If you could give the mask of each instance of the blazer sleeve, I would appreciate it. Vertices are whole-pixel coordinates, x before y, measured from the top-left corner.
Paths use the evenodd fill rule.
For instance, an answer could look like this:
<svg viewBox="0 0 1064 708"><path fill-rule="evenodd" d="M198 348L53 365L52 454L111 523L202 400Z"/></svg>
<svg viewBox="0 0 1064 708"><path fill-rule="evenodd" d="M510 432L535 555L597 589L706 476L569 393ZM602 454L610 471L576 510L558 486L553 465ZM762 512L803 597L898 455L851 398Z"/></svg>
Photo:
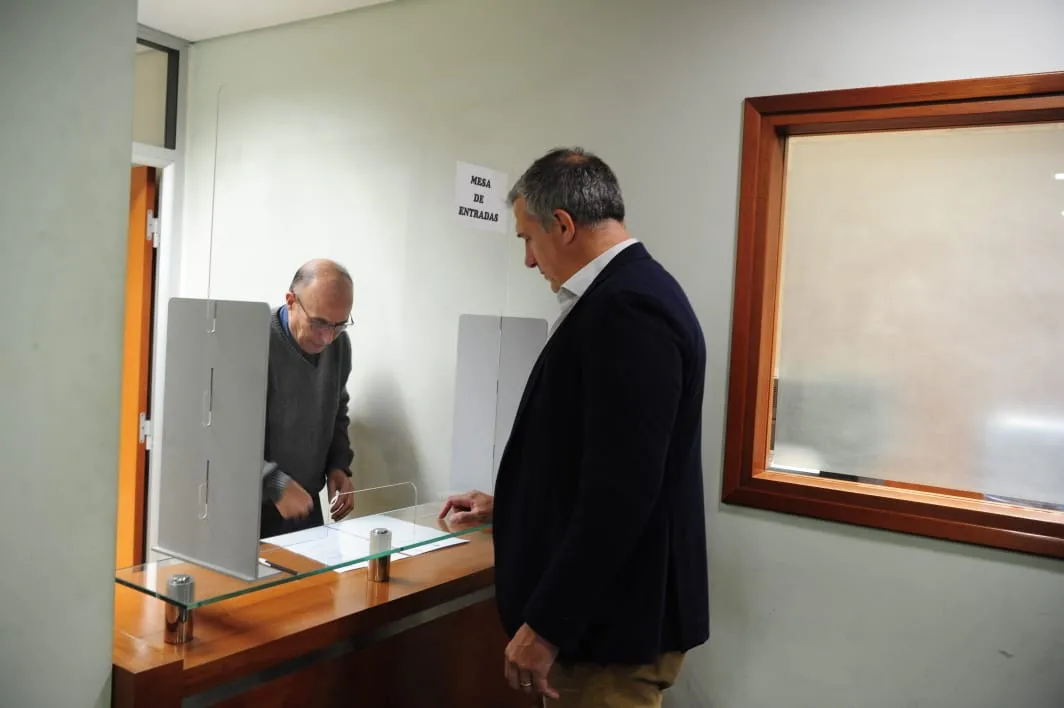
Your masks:
<svg viewBox="0 0 1064 708"><path fill-rule="evenodd" d="M540 635L563 651L575 649L597 607L598 600L629 558L644 529L662 485L673 425L677 414L683 383L681 337L672 327L662 304L642 294L614 293L585 317L584 342L581 353L583 438L577 503L560 545L523 611L526 623Z"/></svg>

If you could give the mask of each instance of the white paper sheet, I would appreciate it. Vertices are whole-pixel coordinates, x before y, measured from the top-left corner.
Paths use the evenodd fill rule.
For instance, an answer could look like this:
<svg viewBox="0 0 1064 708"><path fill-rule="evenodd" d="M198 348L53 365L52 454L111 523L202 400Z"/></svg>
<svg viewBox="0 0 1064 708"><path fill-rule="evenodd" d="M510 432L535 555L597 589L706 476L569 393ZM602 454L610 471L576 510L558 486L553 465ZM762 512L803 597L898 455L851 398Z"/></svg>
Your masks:
<svg viewBox="0 0 1064 708"><path fill-rule="evenodd" d="M263 540L284 547L288 550L325 565L331 566L369 555L369 541L353 535L320 529L311 529ZM364 561L335 569L339 573L366 567L368 562Z"/></svg>
<svg viewBox="0 0 1064 708"><path fill-rule="evenodd" d="M373 515L345 520L336 524L332 528L368 540L371 531L375 528L388 528L392 533L392 547L401 547L435 538L444 533L441 529L416 524L385 515ZM459 538L447 538L404 550L403 555L412 556L468 542L467 540Z"/></svg>
<svg viewBox="0 0 1064 708"><path fill-rule="evenodd" d="M322 539L328 536L329 530L325 527L320 526L301 531L293 532L262 539L262 543L283 547L289 547L298 544Z"/></svg>
<svg viewBox="0 0 1064 708"><path fill-rule="evenodd" d="M459 161L456 170L456 212L460 221L464 224L476 229L506 234L508 208L506 202L508 187L506 174L489 168Z"/></svg>
<svg viewBox="0 0 1064 708"><path fill-rule="evenodd" d="M331 566L369 555L369 543L366 539L322 527L266 538L264 542L283 547L292 552L322 564ZM368 560L333 569L337 574L368 566ZM403 555L398 553L393 556L393 562Z"/></svg>
<svg viewBox="0 0 1064 708"><path fill-rule="evenodd" d="M392 533L392 547L397 548L438 537L444 532L439 529L412 523L385 515L375 515L351 519L326 527L319 527L263 539L263 542L278 546L322 564L331 566L369 555L369 533L376 528L388 528ZM468 542L460 538L448 538L428 543L393 554L392 563L404 558ZM334 569L337 574L368 566L368 560Z"/></svg>

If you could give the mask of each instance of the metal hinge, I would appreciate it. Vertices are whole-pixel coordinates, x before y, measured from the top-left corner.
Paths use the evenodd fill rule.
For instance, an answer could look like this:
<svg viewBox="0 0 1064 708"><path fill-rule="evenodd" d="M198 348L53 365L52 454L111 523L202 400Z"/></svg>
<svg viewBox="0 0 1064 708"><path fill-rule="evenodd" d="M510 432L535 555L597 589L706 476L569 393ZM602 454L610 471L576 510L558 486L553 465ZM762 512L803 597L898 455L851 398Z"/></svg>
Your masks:
<svg viewBox="0 0 1064 708"><path fill-rule="evenodd" d="M148 210L147 215L147 228L146 239L152 241L153 248L157 248L159 240L159 219L154 214L153 210Z"/></svg>
<svg viewBox="0 0 1064 708"><path fill-rule="evenodd" d="M152 450L152 423L147 417L147 413L141 412L139 416L139 431L138 438L139 442L145 444L146 450Z"/></svg>

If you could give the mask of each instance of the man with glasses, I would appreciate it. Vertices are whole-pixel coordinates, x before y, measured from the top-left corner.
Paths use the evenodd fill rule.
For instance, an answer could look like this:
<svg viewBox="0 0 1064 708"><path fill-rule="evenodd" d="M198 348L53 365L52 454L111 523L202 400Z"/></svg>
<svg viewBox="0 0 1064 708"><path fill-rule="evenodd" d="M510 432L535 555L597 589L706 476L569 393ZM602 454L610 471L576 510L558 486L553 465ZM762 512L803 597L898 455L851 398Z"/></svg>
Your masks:
<svg viewBox="0 0 1064 708"><path fill-rule="evenodd" d="M345 387L351 368L351 344L345 331L350 324L354 290L349 272L335 262L321 259L310 261L298 269L285 296L285 303L272 314L269 354L269 372L263 476L264 501L261 515L260 536L264 538L322 525L324 521L319 494L327 484L332 519L340 519L353 509L351 470L353 455L349 439L348 394Z"/></svg>

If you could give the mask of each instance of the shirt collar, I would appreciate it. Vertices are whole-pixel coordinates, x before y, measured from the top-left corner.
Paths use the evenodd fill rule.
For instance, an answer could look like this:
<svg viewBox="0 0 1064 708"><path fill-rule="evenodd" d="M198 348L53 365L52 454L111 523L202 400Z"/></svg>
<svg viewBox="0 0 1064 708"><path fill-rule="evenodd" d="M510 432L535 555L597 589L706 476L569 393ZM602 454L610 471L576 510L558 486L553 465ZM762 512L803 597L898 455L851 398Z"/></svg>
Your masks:
<svg viewBox="0 0 1064 708"><path fill-rule="evenodd" d="M303 357L313 362L317 362L321 354L309 354L303 350L293 336L290 328L288 308L283 305L279 309L279 317L284 333L290 342Z"/></svg>
<svg viewBox="0 0 1064 708"><path fill-rule="evenodd" d="M288 310L286 306L281 306L279 310L279 318L282 324L285 333L291 337L291 333L288 318Z"/></svg>
<svg viewBox="0 0 1064 708"><path fill-rule="evenodd" d="M636 239L628 238L605 251L578 271L565 282L558 291L558 300L563 303L580 298L612 260L626 248L637 243Z"/></svg>

